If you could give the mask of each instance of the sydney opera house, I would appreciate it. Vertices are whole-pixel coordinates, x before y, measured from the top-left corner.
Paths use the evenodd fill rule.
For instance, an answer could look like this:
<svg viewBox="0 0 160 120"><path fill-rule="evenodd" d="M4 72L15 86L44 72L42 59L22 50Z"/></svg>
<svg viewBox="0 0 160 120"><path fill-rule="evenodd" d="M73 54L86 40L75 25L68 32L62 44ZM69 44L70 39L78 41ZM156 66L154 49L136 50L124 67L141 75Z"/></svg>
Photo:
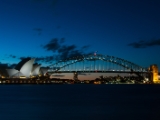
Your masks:
<svg viewBox="0 0 160 120"><path fill-rule="evenodd" d="M26 58L24 59L18 63L14 69L9 68L1 70L1 76L3 76L7 78L29 78L33 77L42 76L46 74L48 69L49 68L41 67L41 65L37 64L38 63L34 64L35 60L36 59Z"/></svg>

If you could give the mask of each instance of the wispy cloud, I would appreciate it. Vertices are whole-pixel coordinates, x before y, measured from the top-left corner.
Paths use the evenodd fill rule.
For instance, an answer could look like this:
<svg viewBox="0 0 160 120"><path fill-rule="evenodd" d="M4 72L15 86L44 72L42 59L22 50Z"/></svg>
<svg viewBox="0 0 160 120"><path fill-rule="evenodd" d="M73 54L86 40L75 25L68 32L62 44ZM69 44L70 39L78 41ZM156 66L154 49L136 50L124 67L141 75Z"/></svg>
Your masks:
<svg viewBox="0 0 160 120"><path fill-rule="evenodd" d="M24 57L19 57L19 58L21 61L25 59L28 59L35 58L35 63L42 63L51 64L56 61L56 56L47 56L37 57L31 56L33 57L28 57L22 56Z"/></svg>
<svg viewBox="0 0 160 120"><path fill-rule="evenodd" d="M8 57L15 58L17 57L15 55L11 55Z"/></svg>
<svg viewBox="0 0 160 120"><path fill-rule="evenodd" d="M160 39L153 39L151 40L146 41L142 40L137 42L135 42L128 44L128 46L132 46L134 48L145 48L153 46L160 46Z"/></svg>
<svg viewBox="0 0 160 120"><path fill-rule="evenodd" d="M13 68L11 69L15 68L17 64L13 63L15 64L9 64L9 68Z"/></svg>
<svg viewBox="0 0 160 120"><path fill-rule="evenodd" d="M53 61L55 61L55 57L53 56L47 56L43 57L35 57L35 61L38 62L47 63L52 64Z"/></svg>
<svg viewBox="0 0 160 120"><path fill-rule="evenodd" d="M33 30L38 32L38 35L41 35L42 33L42 29L40 28L33 28Z"/></svg>
<svg viewBox="0 0 160 120"><path fill-rule="evenodd" d="M7 68L11 68L9 69L16 68L14 67L18 64L8 64L0 63L0 71L2 69L3 70Z"/></svg>

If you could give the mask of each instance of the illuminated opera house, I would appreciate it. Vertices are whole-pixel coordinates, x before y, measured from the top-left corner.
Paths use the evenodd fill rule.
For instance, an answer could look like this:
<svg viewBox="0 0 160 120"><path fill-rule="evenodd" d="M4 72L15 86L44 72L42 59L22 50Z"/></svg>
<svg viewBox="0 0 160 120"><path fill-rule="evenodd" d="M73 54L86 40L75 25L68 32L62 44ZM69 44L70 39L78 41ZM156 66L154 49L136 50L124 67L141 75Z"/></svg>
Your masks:
<svg viewBox="0 0 160 120"><path fill-rule="evenodd" d="M6 74L5 77L14 78L28 78L35 77L41 75L45 75L47 72L47 68L43 67L41 69L41 65L37 64L34 64L35 59L27 58L24 59L18 63L14 69L6 69L7 76Z"/></svg>

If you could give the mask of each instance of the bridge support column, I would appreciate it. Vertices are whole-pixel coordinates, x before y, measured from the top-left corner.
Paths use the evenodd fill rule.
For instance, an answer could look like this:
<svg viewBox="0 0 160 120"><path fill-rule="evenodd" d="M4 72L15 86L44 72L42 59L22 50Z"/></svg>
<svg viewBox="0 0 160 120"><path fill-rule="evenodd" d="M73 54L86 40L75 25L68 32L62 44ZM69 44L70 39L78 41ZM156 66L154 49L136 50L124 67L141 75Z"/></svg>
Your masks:
<svg viewBox="0 0 160 120"><path fill-rule="evenodd" d="M73 80L76 81L78 80L78 74L79 73L75 72L73 74Z"/></svg>
<svg viewBox="0 0 160 120"><path fill-rule="evenodd" d="M151 65L149 69L151 72L150 76L150 80L154 83L160 83L160 80L158 78L158 66L154 64L155 65Z"/></svg>

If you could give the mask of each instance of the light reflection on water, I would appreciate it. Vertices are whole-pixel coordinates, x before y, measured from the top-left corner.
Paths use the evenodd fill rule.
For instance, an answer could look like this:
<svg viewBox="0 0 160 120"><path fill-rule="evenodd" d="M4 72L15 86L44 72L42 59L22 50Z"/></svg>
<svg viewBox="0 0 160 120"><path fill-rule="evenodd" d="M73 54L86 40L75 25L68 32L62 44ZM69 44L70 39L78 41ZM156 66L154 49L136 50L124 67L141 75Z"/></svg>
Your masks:
<svg viewBox="0 0 160 120"><path fill-rule="evenodd" d="M12 120L10 119L19 120L65 120L63 119L70 120L104 120L109 119L115 120L123 118L123 120L131 120L154 119L160 118L159 112L160 108L160 85L0 85L0 118L3 120Z"/></svg>

